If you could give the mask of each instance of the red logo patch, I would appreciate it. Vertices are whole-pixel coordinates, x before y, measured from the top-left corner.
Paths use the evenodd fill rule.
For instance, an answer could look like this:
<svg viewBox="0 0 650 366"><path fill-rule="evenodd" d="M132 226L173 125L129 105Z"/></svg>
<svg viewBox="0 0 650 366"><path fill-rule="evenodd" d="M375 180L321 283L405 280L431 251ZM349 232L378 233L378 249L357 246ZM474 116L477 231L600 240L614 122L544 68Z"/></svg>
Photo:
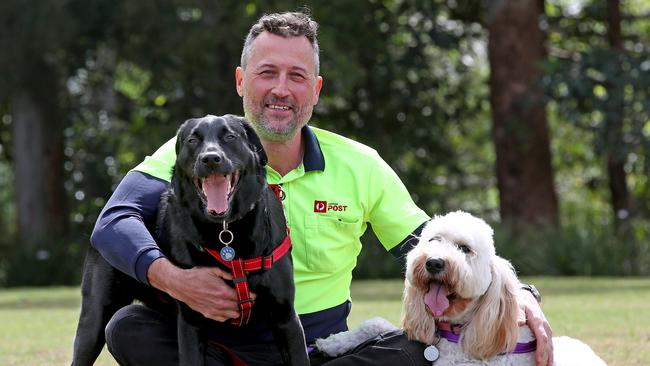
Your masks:
<svg viewBox="0 0 650 366"><path fill-rule="evenodd" d="M347 207L347 205L343 205L336 203L328 203L327 201L323 201L315 200L314 203L314 212L319 213L325 213L328 211L342 211L340 212L346 211Z"/></svg>
<svg viewBox="0 0 650 366"><path fill-rule="evenodd" d="M314 200L314 212L319 213L323 213L327 212L327 202L325 201Z"/></svg>

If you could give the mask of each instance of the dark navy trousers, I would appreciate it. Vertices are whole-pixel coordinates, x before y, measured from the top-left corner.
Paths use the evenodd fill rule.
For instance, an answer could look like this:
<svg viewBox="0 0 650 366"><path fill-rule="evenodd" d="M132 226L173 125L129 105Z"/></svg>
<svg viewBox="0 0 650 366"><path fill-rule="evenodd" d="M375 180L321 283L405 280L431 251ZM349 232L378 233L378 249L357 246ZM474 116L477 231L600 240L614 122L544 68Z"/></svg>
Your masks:
<svg viewBox="0 0 650 366"><path fill-rule="evenodd" d="M143 305L133 304L120 309L112 318L106 328L106 341L110 352L120 365L129 366L155 365L160 366L178 366L178 352L176 319L162 314ZM349 353L335 359L325 357L316 352L310 355L312 366L346 366L350 365L369 366L383 365L418 366L430 366L431 362L424 359L423 354L426 344L408 341L401 330L381 335L357 347ZM281 357L275 343L262 343L251 345L229 347L245 363L252 366L282 365ZM206 349L206 366L228 366L232 365L229 353L220 348L209 343Z"/></svg>

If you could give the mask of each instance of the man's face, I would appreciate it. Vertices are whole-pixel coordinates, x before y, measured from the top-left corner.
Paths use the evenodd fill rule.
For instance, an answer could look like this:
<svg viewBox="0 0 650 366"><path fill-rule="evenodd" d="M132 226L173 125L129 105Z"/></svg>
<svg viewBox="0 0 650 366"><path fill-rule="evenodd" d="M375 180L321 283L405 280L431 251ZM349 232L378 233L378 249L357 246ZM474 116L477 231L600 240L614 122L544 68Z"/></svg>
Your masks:
<svg viewBox="0 0 650 366"><path fill-rule="evenodd" d="M261 138L268 141L283 142L290 140L310 120L315 105L318 101L323 79L315 73L315 63L312 46L306 37L290 37L286 38L263 31L256 39L245 70L238 66L236 72L236 85L238 94L243 97L245 117L250 121Z"/></svg>

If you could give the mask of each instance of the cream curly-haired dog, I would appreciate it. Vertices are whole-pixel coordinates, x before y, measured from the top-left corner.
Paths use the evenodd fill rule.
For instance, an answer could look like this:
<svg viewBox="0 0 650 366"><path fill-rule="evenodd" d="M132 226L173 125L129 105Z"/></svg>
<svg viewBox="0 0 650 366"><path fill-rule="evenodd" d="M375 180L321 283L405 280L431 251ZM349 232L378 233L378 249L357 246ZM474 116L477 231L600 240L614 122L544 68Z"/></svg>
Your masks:
<svg viewBox="0 0 650 366"><path fill-rule="evenodd" d="M482 220L464 212L458 211L442 216L436 216L423 229L418 244L407 254L407 261L404 298L403 327L409 339L420 341L427 344L435 344L441 355L434 365L449 365L471 363L481 360L483 365L534 365L534 337L528 327L517 325L519 306L517 299L520 284L510 263L495 254L492 228ZM555 365L606 365L585 343L568 337L553 337Z"/></svg>
<svg viewBox="0 0 650 366"><path fill-rule="evenodd" d="M408 338L436 347L427 356L434 366L463 365L510 365L535 366L535 340L531 330L526 326L518 326L518 313L520 308L517 299L520 284L510 263L495 254L492 228L482 220L464 212L458 211L442 216L436 216L424 227L417 245L407 254L407 259L402 326ZM357 345L383 332L392 331L397 328L381 318L374 318L365 322L358 328L317 340L316 347L327 355L336 356L346 353ZM585 343L569 337L553 337L555 366L607 366Z"/></svg>

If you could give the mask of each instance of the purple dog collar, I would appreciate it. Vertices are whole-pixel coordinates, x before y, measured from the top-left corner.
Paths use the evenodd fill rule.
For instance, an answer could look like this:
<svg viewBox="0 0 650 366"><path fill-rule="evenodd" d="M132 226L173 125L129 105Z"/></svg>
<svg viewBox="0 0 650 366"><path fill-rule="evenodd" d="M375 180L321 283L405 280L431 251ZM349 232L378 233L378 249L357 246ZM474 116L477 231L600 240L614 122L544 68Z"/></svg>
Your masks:
<svg viewBox="0 0 650 366"><path fill-rule="evenodd" d="M525 343L517 343L516 348L510 353L517 354L528 353L536 351L536 341L535 340ZM451 331L445 330L438 330L438 334L442 337L453 343L459 343L460 339L460 335L456 334Z"/></svg>

